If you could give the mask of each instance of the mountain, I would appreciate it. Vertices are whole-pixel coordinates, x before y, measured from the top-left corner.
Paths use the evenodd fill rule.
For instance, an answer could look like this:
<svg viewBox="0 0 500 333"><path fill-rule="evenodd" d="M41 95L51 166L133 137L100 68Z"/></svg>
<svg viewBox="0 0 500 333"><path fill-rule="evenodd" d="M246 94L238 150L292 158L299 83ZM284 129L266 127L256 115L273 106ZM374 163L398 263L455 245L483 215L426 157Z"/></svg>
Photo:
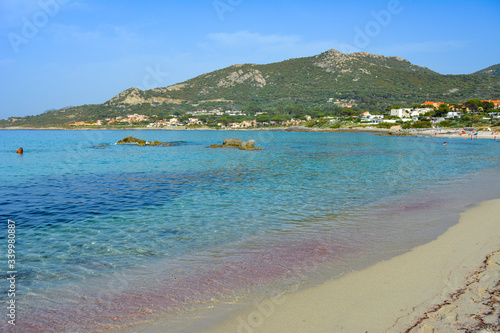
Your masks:
<svg viewBox="0 0 500 333"><path fill-rule="evenodd" d="M476 72L473 74L480 75L494 76L499 77L500 75L500 64L496 64L496 65L491 66L482 70Z"/></svg>
<svg viewBox="0 0 500 333"><path fill-rule="evenodd" d="M500 97L500 78L496 75L478 72L470 75L442 75L424 67L417 66L404 59L397 57L387 57L364 52L347 54L334 50L330 50L315 56L291 59L280 62L262 65L252 64L239 64L220 69L168 87L156 88L144 91L137 88L129 88L101 105L86 105L48 112L40 115L16 119L15 124L11 121L4 121L1 125L61 125L76 121L88 121L137 113L160 118L173 114L180 115L187 111L219 107L237 109L252 107L267 110L279 110L299 106L304 109L311 109L335 111L347 105L356 110L382 111L389 105L407 105L420 104L427 100L442 101L449 103L463 102L471 98L496 99ZM482 71L498 70L498 64Z"/></svg>

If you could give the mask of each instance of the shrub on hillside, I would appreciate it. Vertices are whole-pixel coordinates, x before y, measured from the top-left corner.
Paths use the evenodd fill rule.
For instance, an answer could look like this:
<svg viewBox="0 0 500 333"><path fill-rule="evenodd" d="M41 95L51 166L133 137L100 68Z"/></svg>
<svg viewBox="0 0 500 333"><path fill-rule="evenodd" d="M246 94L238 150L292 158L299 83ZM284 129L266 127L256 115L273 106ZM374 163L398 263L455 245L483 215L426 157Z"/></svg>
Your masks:
<svg viewBox="0 0 500 333"><path fill-rule="evenodd" d="M430 121L426 120L420 120L422 121L418 121L414 123L413 123L412 127L415 128L430 128L432 127L432 123Z"/></svg>
<svg viewBox="0 0 500 333"><path fill-rule="evenodd" d="M395 125L392 123L383 122L376 125L377 128L382 128L389 129L393 126Z"/></svg>

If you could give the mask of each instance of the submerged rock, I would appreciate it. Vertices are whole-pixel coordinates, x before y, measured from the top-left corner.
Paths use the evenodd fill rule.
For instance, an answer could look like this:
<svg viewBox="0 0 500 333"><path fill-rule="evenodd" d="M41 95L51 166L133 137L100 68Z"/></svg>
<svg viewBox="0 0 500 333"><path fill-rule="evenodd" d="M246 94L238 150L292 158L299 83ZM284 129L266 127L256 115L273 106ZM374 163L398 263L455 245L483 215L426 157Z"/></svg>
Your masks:
<svg viewBox="0 0 500 333"><path fill-rule="evenodd" d="M153 145L160 146L171 146L172 144L168 142L161 142L155 141L153 142L157 142L159 143Z"/></svg>
<svg viewBox="0 0 500 333"><path fill-rule="evenodd" d="M213 144L207 147L208 148L222 148L226 147L226 148L229 146L219 145L217 144Z"/></svg>
<svg viewBox="0 0 500 333"><path fill-rule="evenodd" d="M153 141L148 141L129 136L117 142L116 144L135 144L139 146L144 146L148 145L149 146L169 146L171 145L167 142Z"/></svg>

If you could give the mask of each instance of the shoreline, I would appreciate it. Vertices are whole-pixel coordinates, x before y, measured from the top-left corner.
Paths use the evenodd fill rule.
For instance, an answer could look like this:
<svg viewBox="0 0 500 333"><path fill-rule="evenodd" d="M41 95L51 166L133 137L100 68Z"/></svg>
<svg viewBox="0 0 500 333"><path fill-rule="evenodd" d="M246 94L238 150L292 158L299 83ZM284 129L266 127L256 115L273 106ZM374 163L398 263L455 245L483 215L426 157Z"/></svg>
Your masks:
<svg viewBox="0 0 500 333"><path fill-rule="evenodd" d="M397 132L389 129L369 127L337 128L336 129L328 128L310 128L302 126L278 127L268 127L246 128L217 128L205 127L191 128L183 126L177 127L167 127L159 128L137 127L111 128L101 128L91 127L83 128L47 127L10 127L0 128L0 130L60 130L64 131L71 130L88 130L92 131L96 130L109 131L141 130L152 131L267 131L290 132L327 132L350 133L361 133L365 132L370 133L387 133L392 132L396 133Z"/></svg>
<svg viewBox="0 0 500 333"><path fill-rule="evenodd" d="M38 130L42 131L46 130L77 131L146 131L215 131L230 132L228 131L256 132L260 131L265 132L296 132L319 133L360 133L377 134L383 136L415 136L413 137L423 136L437 138L455 138L468 140L475 139L500 139L500 134L495 135L494 132L486 132L480 131L477 135L465 134L460 134L462 130L450 129L443 129L439 130L433 129L411 129L407 130L370 127L334 128L312 128L301 126L293 126L289 127L270 127L248 128L219 128L219 129L207 127L196 128L180 127L149 128L145 127L137 128L138 127L114 128L75 128L53 127L10 127L0 128L0 131L23 130Z"/></svg>
<svg viewBox="0 0 500 333"><path fill-rule="evenodd" d="M211 333L228 332L416 332L443 332L454 331L458 328L478 328L499 327L498 316L500 309L499 305L488 315L483 314L491 310L493 292L500 293L499 285L495 285L500 275L500 229L497 222L500 211L500 198L484 202L460 214L460 221L433 241L416 247L409 252L317 286L267 299L260 300L252 305L217 318L211 327L204 327L202 331ZM151 328L154 332L161 327Z"/></svg>

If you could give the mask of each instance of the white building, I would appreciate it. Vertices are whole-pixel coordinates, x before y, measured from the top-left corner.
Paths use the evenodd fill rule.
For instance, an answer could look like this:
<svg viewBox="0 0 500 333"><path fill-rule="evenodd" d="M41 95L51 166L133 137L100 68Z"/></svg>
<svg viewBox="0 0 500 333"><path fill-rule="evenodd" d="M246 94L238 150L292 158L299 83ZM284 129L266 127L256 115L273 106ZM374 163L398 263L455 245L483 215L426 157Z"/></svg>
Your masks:
<svg viewBox="0 0 500 333"><path fill-rule="evenodd" d="M460 118L461 116L461 112L451 111L447 113L446 118Z"/></svg>
<svg viewBox="0 0 500 333"><path fill-rule="evenodd" d="M383 115L372 115L368 112L365 112L361 118L361 122L365 123L367 122L370 124L377 124L383 121Z"/></svg>
<svg viewBox="0 0 500 333"><path fill-rule="evenodd" d="M408 118L417 117L431 111L431 109L429 108L400 108L398 109L391 109L390 114L391 116L395 116L401 118Z"/></svg>
<svg viewBox="0 0 500 333"><path fill-rule="evenodd" d="M234 110L232 111L225 111L225 114L229 116L245 116L246 114L239 110Z"/></svg>
<svg viewBox="0 0 500 333"><path fill-rule="evenodd" d="M197 118L188 118L188 124L191 125L201 125L202 123L202 121Z"/></svg>

